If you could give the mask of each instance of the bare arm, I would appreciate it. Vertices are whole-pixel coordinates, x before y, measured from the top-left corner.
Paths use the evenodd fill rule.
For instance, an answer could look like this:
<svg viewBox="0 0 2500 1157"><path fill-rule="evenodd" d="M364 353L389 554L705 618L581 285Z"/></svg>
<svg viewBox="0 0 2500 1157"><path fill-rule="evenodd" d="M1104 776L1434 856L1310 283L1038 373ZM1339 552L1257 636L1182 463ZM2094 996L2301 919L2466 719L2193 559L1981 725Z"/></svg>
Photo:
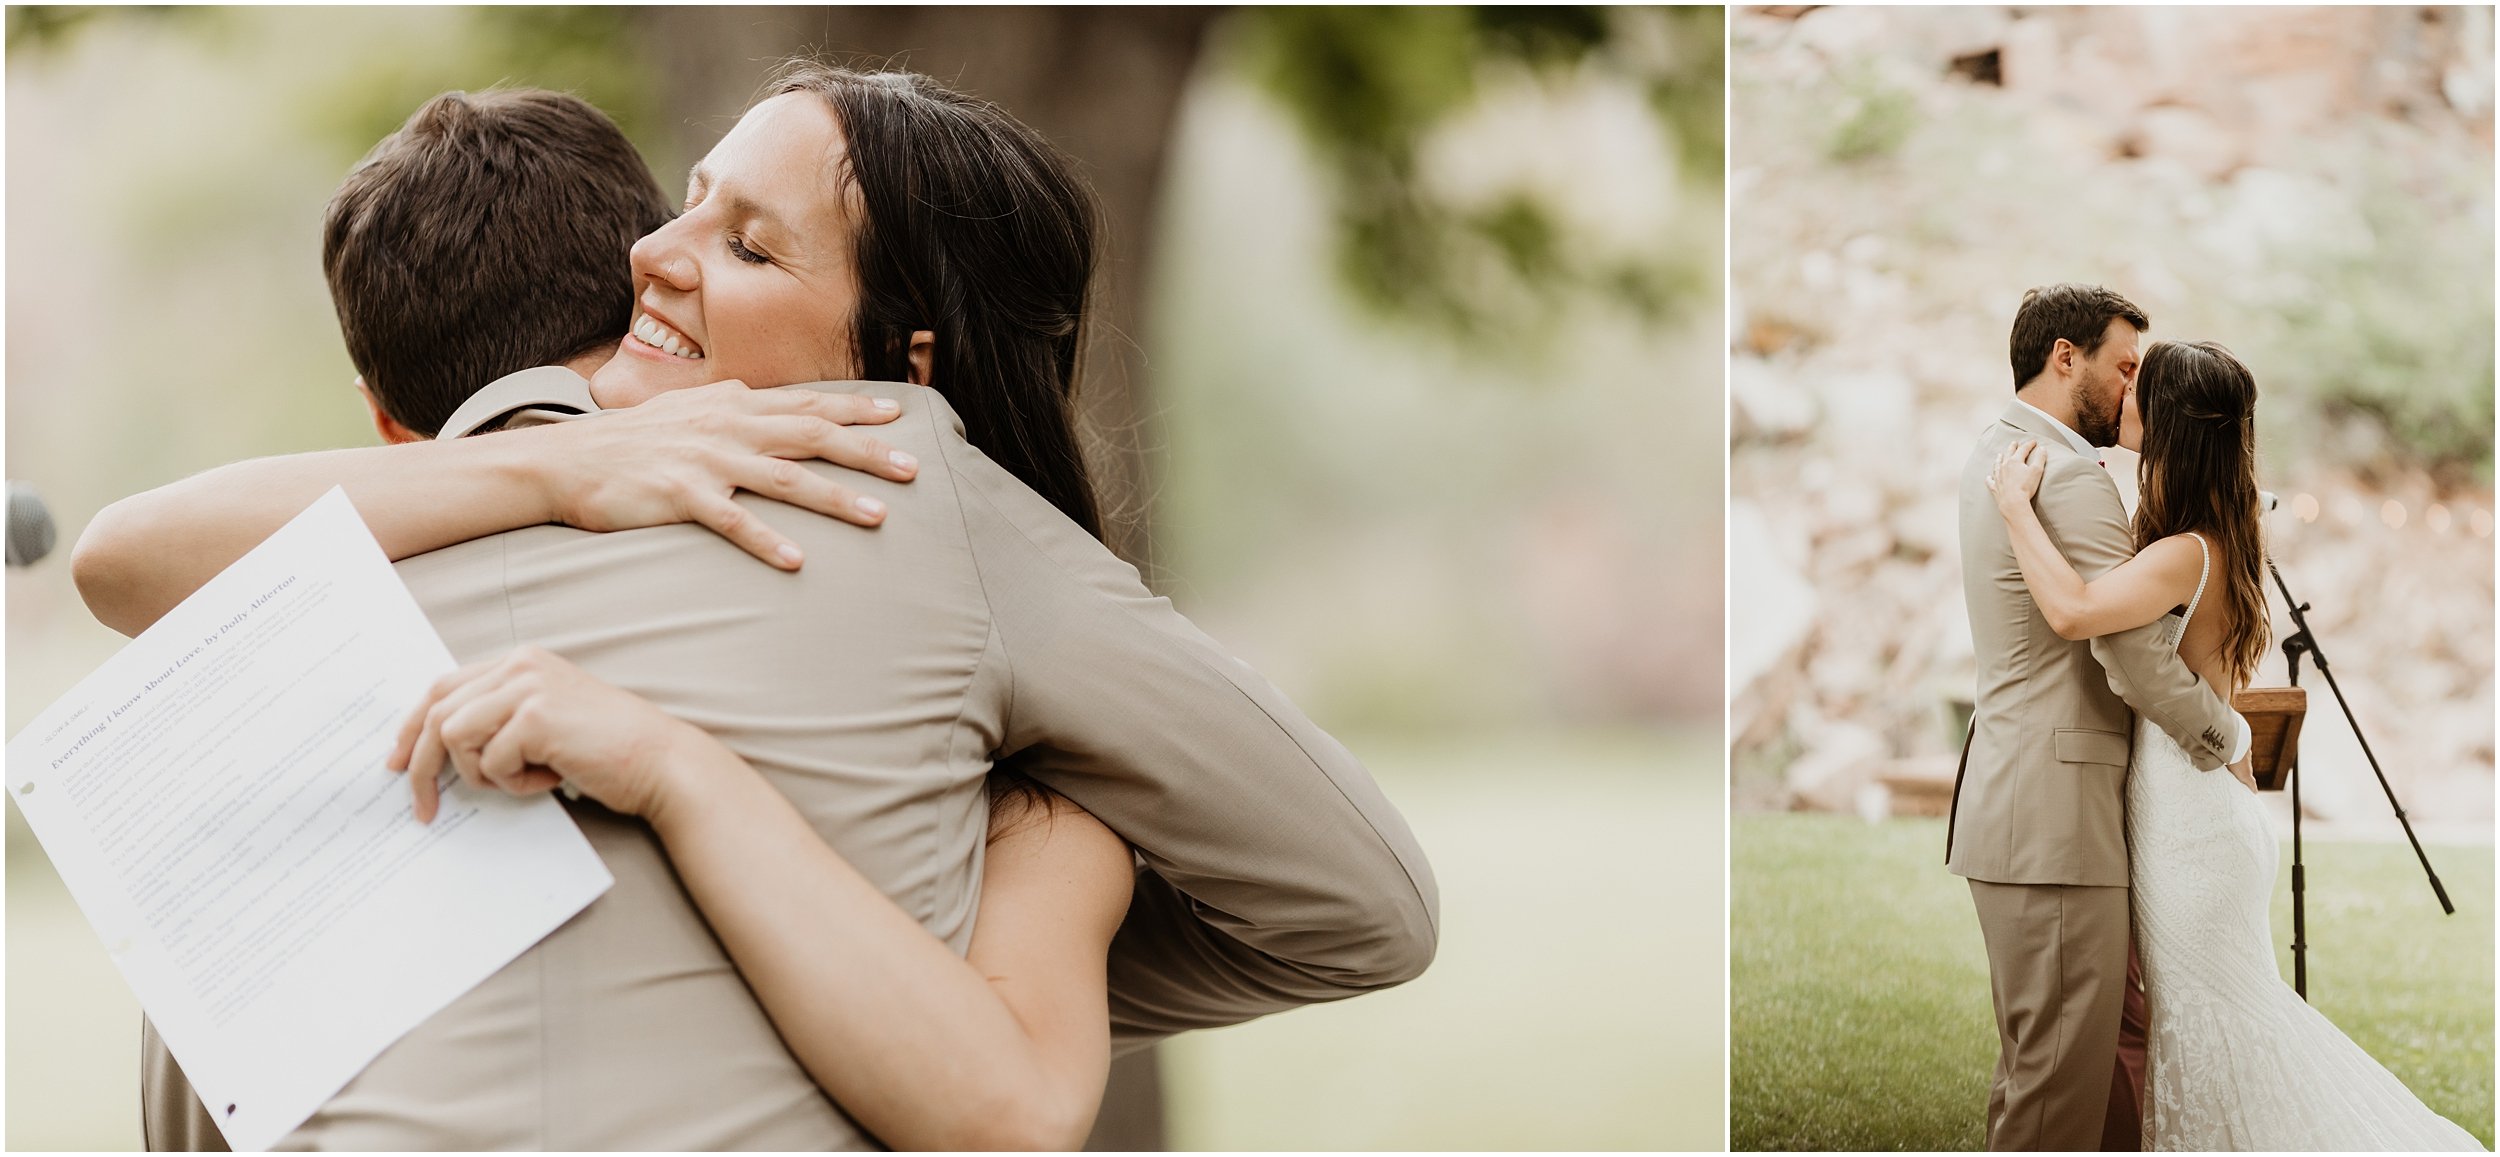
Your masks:
<svg viewBox="0 0 2500 1157"><path fill-rule="evenodd" d="M2201 569L2201 552L2183 536L2158 541L2087 583L2051 540L2031 502L2045 471L2047 451L2028 439L2011 444L1989 481L2025 584L2050 627L2061 638L2078 641L2150 624L2191 598Z"/></svg>
<svg viewBox="0 0 2500 1157"><path fill-rule="evenodd" d="M2182 660L2157 623L2150 624L2090 637L2089 647L2113 691L2138 714L2152 721L2177 741L2195 766L2207 771L2224 765L2246 750L2248 725ZM2051 461L2033 503L2040 523L2078 575L2090 580L2115 569L2133 555L2132 539L2116 489L2104 471L2087 461L2064 455Z"/></svg>
<svg viewBox="0 0 2500 1157"><path fill-rule="evenodd" d="M1001 808L987 849L982 905L968 957L958 957L836 854L777 789L716 739L540 650L524 648L449 676L411 718L391 763L410 768L421 818L433 815L432 783L446 758L468 784L527 794L567 780L605 805L649 820L693 898L801 1063L826 1092L887 1144L905 1149L1073 1149L1084 1141L1100 1102L1109 1061L1105 957L1129 901L1131 856L1117 836L1064 799Z"/></svg>
<svg viewBox="0 0 2500 1157"><path fill-rule="evenodd" d="M667 394L641 406L588 419L461 439L306 453L230 464L114 503L92 520L73 550L72 571L82 597L100 621L126 635L136 635L334 486L344 488L390 558L395 560L506 530L556 521L597 531L691 521L703 523L773 565L797 568L796 547L728 499L742 488L868 526L881 519L883 508L786 460L814 457L904 481L916 466L850 425L882 423L900 413L864 396L803 390L753 390L732 382Z"/></svg>
<svg viewBox="0 0 2500 1157"><path fill-rule="evenodd" d="M1104 959L1128 902L1132 868L1125 844L1071 804L991 842L984 873L982 910L967 959L957 957L833 852L778 791L715 743L697 788L651 817L675 867L768 1013L817 1083L880 1139L903 1149L1075 1149L1084 1142L1100 1102L1110 1058Z"/></svg>
<svg viewBox="0 0 2500 1157"><path fill-rule="evenodd" d="M91 520L73 550L72 572L82 597L100 622L126 635L136 635L334 486L343 486L391 558L397 559L484 534L553 520L551 502L516 434L511 439L483 438L318 452L237 462L113 503Z"/></svg>

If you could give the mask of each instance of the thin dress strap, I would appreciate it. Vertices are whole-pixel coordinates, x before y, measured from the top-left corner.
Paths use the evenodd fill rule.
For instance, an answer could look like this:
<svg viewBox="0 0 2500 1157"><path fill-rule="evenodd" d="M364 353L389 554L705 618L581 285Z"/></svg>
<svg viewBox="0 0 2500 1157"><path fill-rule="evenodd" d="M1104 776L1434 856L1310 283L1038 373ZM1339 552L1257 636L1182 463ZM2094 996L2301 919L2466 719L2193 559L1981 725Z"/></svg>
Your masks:
<svg viewBox="0 0 2500 1157"><path fill-rule="evenodd" d="M2183 641L2187 626L2196 611L2207 584L2210 573L2210 548L2200 534L2191 531L2185 532L2198 541L2203 559L2198 586L2186 608L2178 629L2178 638Z"/></svg>

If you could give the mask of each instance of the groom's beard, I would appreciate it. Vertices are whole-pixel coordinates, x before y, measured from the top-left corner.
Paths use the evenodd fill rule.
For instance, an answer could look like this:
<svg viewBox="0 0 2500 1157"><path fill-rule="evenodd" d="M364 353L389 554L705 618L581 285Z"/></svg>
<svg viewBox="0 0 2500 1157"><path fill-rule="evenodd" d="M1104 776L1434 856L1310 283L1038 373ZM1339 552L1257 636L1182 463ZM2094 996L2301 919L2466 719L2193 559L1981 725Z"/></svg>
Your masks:
<svg viewBox="0 0 2500 1157"><path fill-rule="evenodd" d="M2106 448L2117 444L2120 430L2120 411L2118 402L2107 400L2113 396L2101 390L2102 380L2097 376L2087 376L2076 396L2076 433L2092 446Z"/></svg>

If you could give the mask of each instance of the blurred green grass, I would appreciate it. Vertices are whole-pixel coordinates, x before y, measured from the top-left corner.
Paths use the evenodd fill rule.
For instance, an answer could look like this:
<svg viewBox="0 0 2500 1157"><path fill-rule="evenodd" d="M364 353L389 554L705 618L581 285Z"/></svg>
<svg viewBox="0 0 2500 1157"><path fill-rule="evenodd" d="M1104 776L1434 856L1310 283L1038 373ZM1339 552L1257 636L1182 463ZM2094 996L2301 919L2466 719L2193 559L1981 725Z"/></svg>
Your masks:
<svg viewBox="0 0 2500 1157"><path fill-rule="evenodd" d="M1964 1150L1980 1148L1995 1044L1984 950L1965 883L1944 871L1942 820L1898 820L1876 825L1841 816L1776 814L1736 816L1732 823L1731 1138L1737 1150ZM2428 1103L2490 1145L2493 1137L2493 856L2491 847L2436 846L2428 849L2459 911L2442 917L2407 846L2312 842L2308 846L2311 997L2316 1006ZM2287 848L2273 922L2287 945L2290 922ZM2288 978L2289 948L2277 947Z"/></svg>
<svg viewBox="0 0 2500 1157"><path fill-rule="evenodd" d="M1453 741L1426 746L1350 741L1406 815L1433 864L1443 897L1440 954L1425 976L1397 989L1177 1040L1166 1049L1176 1148L1226 1150L1718 1150L1724 1143L1723 745L1714 738L1560 733L1498 741Z"/></svg>
<svg viewBox="0 0 2500 1157"><path fill-rule="evenodd" d="M1427 975L1398 989L1177 1040L1165 1048L1173 1146L1191 1149L1716 1149L1723 1143L1724 1004L1722 748L1714 733L1543 732L1446 740L1349 738L1414 828L1442 888L1442 942ZM7 1147L13 1150L136 1150L138 1007L29 835L12 818L7 879Z"/></svg>

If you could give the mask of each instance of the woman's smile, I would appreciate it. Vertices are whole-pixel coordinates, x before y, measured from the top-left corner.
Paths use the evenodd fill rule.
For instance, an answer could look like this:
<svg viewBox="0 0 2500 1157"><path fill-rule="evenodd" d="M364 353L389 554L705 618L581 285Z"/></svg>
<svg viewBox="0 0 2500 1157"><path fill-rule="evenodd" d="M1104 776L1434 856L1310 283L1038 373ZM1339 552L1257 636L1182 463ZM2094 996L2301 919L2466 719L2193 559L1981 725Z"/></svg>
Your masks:
<svg viewBox="0 0 2500 1157"><path fill-rule="evenodd" d="M628 346L640 353L690 361L703 361L704 354L701 346L675 327L646 311L636 315L627 339Z"/></svg>
<svg viewBox="0 0 2500 1157"><path fill-rule="evenodd" d="M660 393L734 378L757 388L852 377L858 371L850 340L858 291L850 260L853 233L841 176L845 147L839 124L823 100L803 93L766 100L744 116L693 170L684 213L633 245L636 314L620 350L635 356L612 359L593 379L593 396L604 408L636 404Z"/></svg>

